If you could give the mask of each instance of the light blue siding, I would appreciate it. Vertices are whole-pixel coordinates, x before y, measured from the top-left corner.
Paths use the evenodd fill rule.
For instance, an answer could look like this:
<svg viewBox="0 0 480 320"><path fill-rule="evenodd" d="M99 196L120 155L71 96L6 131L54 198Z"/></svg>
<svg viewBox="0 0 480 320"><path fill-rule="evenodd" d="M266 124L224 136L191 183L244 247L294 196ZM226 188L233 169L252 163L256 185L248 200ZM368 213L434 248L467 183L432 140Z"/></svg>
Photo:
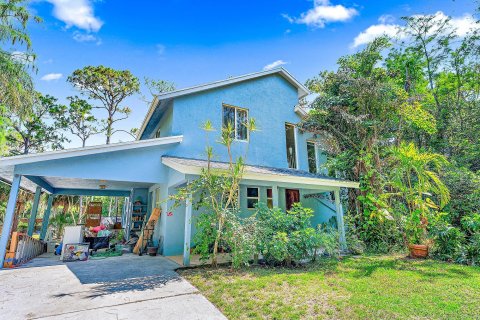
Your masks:
<svg viewBox="0 0 480 320"><path fill-rule="evenodd" d="M45 161L25 164L16 165L16 173L24 175L60 177L69 178L92 179L156 183L166 182L166 175L167 169L161 162L161 156L167 153L169 147L163 146L155 146L150 147L84 156Z"/></svg>
<svg viewBox="0 0 480 320"><path fill-rule="evenodd" d="M277 75L272 75L229 86L177 98L174 102L172 135L183 134L185 140L172 150L172 154L178 156L205 159L205 146L207 142L207 135L201 128L205 121L210 120L216 131L208 133L209 144L214 148L215 160L224 161L228 160L227 152L225 147L217 143L222 125L222 103L248 109L250 118L255 118L259 130L251 134L248 142L235 142L233 146L233 155L238 156L246 156L246 160L249 164L284 168L288 167L286 156L285 131L284 126L286 122L296 123L300 120L293 110L298 101L297 90L282 77Z"/></svg>

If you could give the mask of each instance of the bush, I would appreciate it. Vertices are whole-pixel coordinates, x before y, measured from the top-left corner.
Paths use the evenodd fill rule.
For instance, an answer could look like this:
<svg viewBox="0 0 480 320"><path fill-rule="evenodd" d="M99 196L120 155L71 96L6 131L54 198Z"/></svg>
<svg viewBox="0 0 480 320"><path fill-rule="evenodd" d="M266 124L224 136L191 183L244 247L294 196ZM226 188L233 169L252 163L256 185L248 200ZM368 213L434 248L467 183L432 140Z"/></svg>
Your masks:
<svg viewBox="0 0 480 320"><path fill-rule="evenodd" d="M315 259L318 253L323 253L335 255L339 252L338 233L320 229L316 230L311 227L311 219L313 212L311 209L302 207L300 204L296 204L286 213L278 208L271 209L260 203L257 209L255 216L258 222L259 229L258 238L258 247L259 251L263 256L267 263L275 265L279 264L290 265L293 263L299 263L303 260L309 258Z"/></svg>
<svg viewBox="0 0 480 320"><path fill-rule="evenodd" d="M480 265L480 232L476 232L469 238L463 252L464 261L460 261L466 264L471 265L477 266Z"/></svg>
<svg viewBox="0 0 480 320"><path fill-rule="evenodd" d="M459 229L446 223L442 226L438 226L435 228L434 243L431 252L432 256L437 259L445 261L456 262L461 262L464 248L465 234Z"/></svg>
<svg viewBox="0 0 480 320"><path fill-rule="evenodd" d="M225 242L229 249L232 260L232 268L239 268L245 266L249 266L252 259L257 253L258 241L258 221L253 217L245 218L241 218L236 214L232 212L228 212L225 220L226 222L224 238Z"/></svg>

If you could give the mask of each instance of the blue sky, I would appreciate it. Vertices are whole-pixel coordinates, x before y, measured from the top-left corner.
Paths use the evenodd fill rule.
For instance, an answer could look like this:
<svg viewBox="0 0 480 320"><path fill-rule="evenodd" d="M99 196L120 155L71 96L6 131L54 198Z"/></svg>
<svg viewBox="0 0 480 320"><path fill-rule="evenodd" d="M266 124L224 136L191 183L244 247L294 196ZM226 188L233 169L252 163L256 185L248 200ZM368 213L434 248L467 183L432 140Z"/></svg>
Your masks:
<svg viewBox="0 0 480 320"><path fill-rule="evenodd" d="M364 43L379 33L391 32L400 21L401 16L416 14L445 14L451 16L461 32L470 25L475 6L475 0L435 0L353 1L331 0L213 1L161 0L157 1L89 0L36 0L29 6L44 19L43 23L29 25L34 50L37 55L36 65L38 70L34 77L37 90L53 95L63 102L67 96L78 94L65 80L75 69L90 65L104 65L119 69L127 69L141 79L147 77L172 81L180 88L261 70L270 65L282 65L302 82L326 69L334 69L336 61L340 56L354 52L362 47ZM133 111L129 119L117 124L125 129L140 126L149 105L136 96L124 101ZM118 134L113 137L112 141L125 141L130 139L127 135ZM89 141L88 145L103 143L104 137L97 136ZM79 146L79 141L73 138L69 147ZM103 117L103 113L98 109L97 117Z"/></svg>

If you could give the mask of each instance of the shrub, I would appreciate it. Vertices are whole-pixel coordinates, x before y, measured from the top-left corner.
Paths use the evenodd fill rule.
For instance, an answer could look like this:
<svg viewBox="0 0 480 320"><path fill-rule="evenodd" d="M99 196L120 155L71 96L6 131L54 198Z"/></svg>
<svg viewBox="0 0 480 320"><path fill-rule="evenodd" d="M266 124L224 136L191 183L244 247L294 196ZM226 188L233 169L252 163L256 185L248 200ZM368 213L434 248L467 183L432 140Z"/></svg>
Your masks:
<svg viewBox="0 0 480 320"><path fill-rule="evenodd" d="M464 251L464 255L465 261L461 261L463 262L470 265L474 265L476 266L480 265L480 232L476 232L469 238L466 245L465 246Z"/></svg>
<svg viewBox="0 0 480 320"><path fill-rule="evenodd" d="M442 226L438 226L435 228L434 243L431 253L434 258L439 259L445 261L458 262L462 262L462 253L464 249L463 246L465 239L465 234L459 229L446 223Z"/></svg>
<svg viewBox="0 0 480 320"><path fill-rule="evenodd" d="M225 243L229 248L232 261L232 268L239 268L245 266L249 266L252 259L257 253L258 241L258 221L253 217L245 218L241 218L236 214L232 212L229 212L226 217L226 222L224 238Z"/></svg>
<svg viewBox="0 0 480 320"><path fill-rule="evenodd" d="M268 208L264 204L260 204L257 209L255 216L258 222L258 250L263 256L267 263L275 265L280 264L290 265L293 262L298 263L305 259L310 258L315 259L318 253L324 253L333 255L337 254L339 249L338 234L320 229L316 230L311 227L311 219L313 212L311 209L302 207L300 204L296 204L286 213L278 208Z"/></svg>

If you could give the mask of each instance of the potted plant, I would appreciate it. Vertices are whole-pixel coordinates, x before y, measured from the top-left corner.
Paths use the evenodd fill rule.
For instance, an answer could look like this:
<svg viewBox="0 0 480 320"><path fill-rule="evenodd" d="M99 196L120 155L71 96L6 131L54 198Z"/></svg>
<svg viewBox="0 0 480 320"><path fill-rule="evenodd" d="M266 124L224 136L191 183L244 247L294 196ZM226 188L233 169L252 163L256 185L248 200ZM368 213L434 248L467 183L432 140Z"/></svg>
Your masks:
<svg viewBox="0 0 480 320"><path fill-rule="evenodd" d="M406 228L408 247L410 253L410 257L415 258L426 258L428 255L427 234L427 230L428 220L422 216L422 211L419 209L413 211L411 215L408 218Z"/></svg>
<svg viewBox="0 0 480 320"><path fill-rule="evenodd" d="M435 214L448 203L450 196L448 189L440 178L440 174L442 167L449 164L445 157L439 154L431 153L419 149L412 143L405 143L401 142L399 146L395 146L390 149L391 155L391 169L389 174L391 187L394 191L391 196L400 197L404 203L407 210L406 232L405 236L411 257L419 257L424 258L428 255L427 234L428 218Z"/></svg>

